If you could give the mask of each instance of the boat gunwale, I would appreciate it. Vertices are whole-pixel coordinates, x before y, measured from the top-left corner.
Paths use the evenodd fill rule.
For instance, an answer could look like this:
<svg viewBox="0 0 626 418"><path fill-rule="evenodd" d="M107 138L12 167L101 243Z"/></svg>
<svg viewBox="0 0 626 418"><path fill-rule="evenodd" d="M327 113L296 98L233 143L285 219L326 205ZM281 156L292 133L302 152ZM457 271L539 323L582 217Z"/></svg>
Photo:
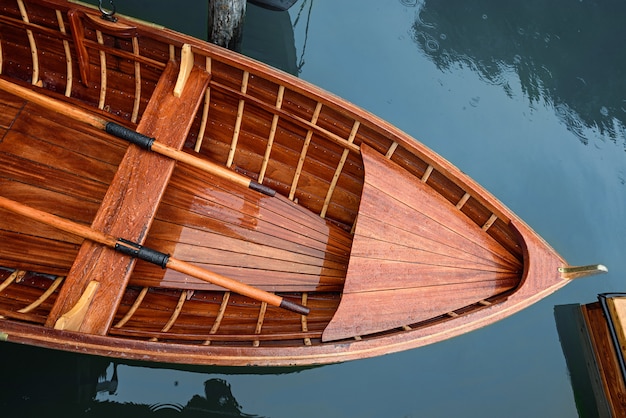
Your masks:
<svg viewBox="0 0 626 418"><path fill-rule="evenodd" d="M140 341L117 337L89 335L68 331L54 330L31 324L18 323L6 319L0 320L0 332L6 334L6 341L20 343L31 344L43 347L117 358L179 364L192 364L240 366L291 366L336 363L388 354L415 348L449 339L486 326L517 312L561 288L566 282L562 281L530 295L521 295L519 291L512 294L504 301L426 327L409 330L400 330L396 333L370 338L343 340L316 345L291 347L279 346L232 346L198 345L153 341Z"/></svg>

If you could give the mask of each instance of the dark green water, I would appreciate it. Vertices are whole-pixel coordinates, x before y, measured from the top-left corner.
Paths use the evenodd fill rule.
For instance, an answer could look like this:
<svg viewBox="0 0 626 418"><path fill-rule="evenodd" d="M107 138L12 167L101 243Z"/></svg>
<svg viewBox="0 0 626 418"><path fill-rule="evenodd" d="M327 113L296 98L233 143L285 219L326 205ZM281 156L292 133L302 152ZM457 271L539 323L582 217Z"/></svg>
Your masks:
<svg viewBox="0 0 626 418"><path fill-rule="evenodd" d="M222 416L314 417L577 417L579 413L555 322L554 309L557 305L593 302L599 292L626 291L626 55L624 51L626 3L622 1L529 1L515 3L498 1L340 1L301 0L286 13L269 13L249 6L243 52L288 70L385 118L440 153L487 188L524 219L572 264L604 263L611 272L577 281L529 308L492 326L431 346L382 357L305 370L211 369L178 370L154 365L117 365L117 388L97 387L99 371L111 380L114 365L107 360L2 344L0 348L0 416L212 416L210 410L222 410ZM118 10L202 37L205 32L206 4L204 0L153 1L117 0Z"/></svg>

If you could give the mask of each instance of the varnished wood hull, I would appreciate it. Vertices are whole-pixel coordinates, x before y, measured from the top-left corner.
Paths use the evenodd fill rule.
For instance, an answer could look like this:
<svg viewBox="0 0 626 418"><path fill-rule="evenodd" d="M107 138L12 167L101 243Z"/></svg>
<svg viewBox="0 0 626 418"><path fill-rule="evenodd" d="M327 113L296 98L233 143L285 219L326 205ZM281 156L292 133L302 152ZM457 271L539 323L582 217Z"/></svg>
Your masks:
<svg viewBox="0 0 626 418"><path fill-rule="evenodd" d="M485 190L439 156L394 127L351 104L291 76L231 52L170 31L121 19L117 25L102 24L94 11L62 1L1 1L0 34L2 80L134 129L202 159L227 167L277 191L274 198L129 144L68 115L55 112L14 92L0 91L0 195L86 226L155 248L194 265L237 280L311 308L309 316L301 316L186 275L125 256L88 241L0 209L0 330L8 341L107 356L172 363L228 365L305 365L338 362L385 354L433 343L485 326L518 311L567 284L558 271L567 264L525 224ZM85 291L95 282L97 291L88 299ZM180 97L176 98L178 83L186 80ZM188 56L194 64L187 77ZM73 325L63 329L69 314Z"/></svg>

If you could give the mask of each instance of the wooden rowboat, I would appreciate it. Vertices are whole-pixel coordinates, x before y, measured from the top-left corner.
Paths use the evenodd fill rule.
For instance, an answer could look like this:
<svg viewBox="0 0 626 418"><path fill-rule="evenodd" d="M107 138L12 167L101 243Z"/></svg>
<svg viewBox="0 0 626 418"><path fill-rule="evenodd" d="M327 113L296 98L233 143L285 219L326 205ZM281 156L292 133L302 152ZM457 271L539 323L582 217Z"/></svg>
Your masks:
<svg viewBox="0 0 626 418"><path fill-rule="evenodd" d="M482 327L515 313L565 285L571 278L606 270L603 266L572 268L511 211L454 166L396 128L349 103L278 70L170 30L123 18L111 23L87 6L55 0L5 0L0 3L0 334L7 341L105 356L173 363L224 365L312 365L357 359L423 346Z"/></svg>

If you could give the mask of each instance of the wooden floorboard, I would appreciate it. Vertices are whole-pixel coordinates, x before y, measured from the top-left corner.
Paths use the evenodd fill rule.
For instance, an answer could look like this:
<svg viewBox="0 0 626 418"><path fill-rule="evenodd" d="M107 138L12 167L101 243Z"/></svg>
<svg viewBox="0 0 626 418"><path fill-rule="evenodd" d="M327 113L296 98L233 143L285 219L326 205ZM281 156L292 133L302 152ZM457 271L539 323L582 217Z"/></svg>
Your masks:
<svg viewBox="0 0 626 418"><path fill-rule="evenodd" d="M481 263L485 260L490 263L496 263L518 269L521 263L489 235L482 232L478 226L447 201L419 181L415 181L402 190L394 189L398 186L381 177L385 177L382 173L378 176L369 176L375 183L367 183L370 187L364 188L360 212L378 221L378 228L366 232L374 237L378 232L381 238L390 227L403 230L412 237L407 238L413 242L419 247L424 240L424 248L432 248L433 242L443 244L440 249L444 254L449 251L458 256L464 253L466 258ZM384 217L383 213L393 213L394 217ZM396 231L390 234L395 238Z"/></svg>
<svg viewBox="0 0 626 418"><path fill-rule="evenodd" d="M507 282L501 281L496 284L490 281L474 283L458 283L435 286L422 286L415 288L392 289L375 292L344 293L338 310L331 322L324 332L324 340L329 341L380 332L434 318L479 302L494 295L508 290L518 282L516 278Z"/></svg>
<svg viewBox="0 0 626 418"><path fill-rule="evenodd" d="M196 264L215 272L269 291L295 292L310 291L341 291L348 263L350 236L346 231L284 198L264 196L253 190L206 175L179 165L173 176L145 245L171 254L179 259ZM220 288L208 283L193 279L172 271L160 271L140 261L130 282L137 285L211 290Z"/></svg>

